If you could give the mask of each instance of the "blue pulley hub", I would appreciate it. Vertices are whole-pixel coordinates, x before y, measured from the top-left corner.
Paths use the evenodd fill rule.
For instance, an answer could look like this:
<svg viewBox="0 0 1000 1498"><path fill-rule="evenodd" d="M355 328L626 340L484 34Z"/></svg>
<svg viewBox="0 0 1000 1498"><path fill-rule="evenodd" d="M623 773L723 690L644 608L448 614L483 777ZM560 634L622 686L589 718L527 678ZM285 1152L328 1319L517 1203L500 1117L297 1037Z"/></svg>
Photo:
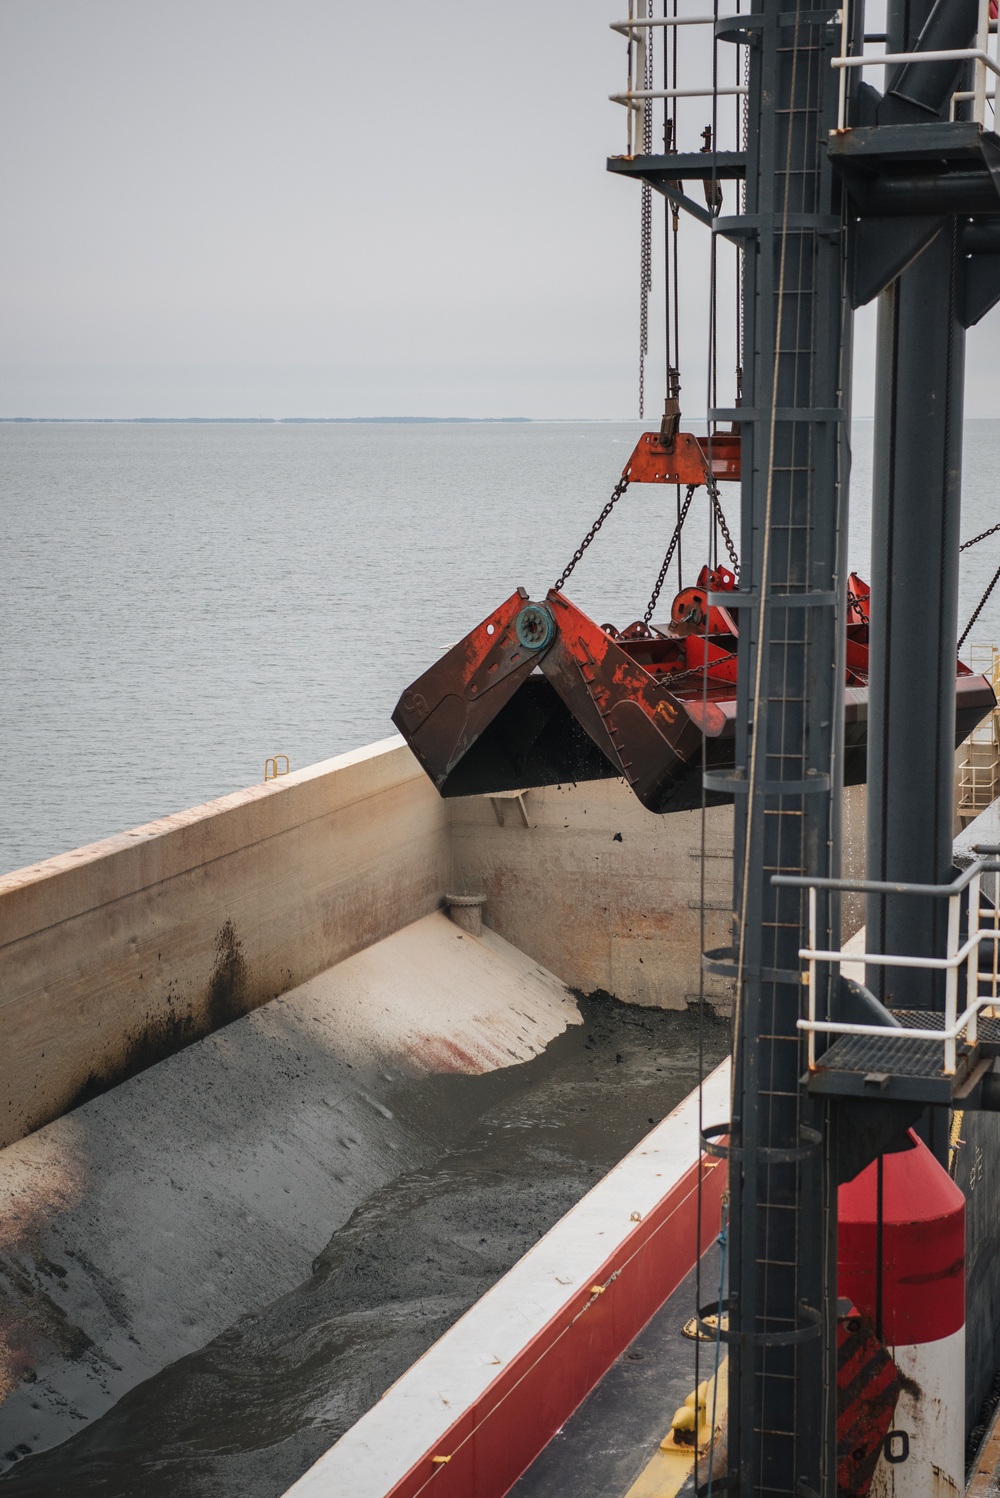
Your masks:
<svg viewBox="0 0 1000 1498"><path fill-rule="evenodd" d="M550 610L545 604L528 604L519 613L515 622L515 629L518 640L526 648L533 651L538 651L546 647L551 641L555 633L555 622Z"/></svg>

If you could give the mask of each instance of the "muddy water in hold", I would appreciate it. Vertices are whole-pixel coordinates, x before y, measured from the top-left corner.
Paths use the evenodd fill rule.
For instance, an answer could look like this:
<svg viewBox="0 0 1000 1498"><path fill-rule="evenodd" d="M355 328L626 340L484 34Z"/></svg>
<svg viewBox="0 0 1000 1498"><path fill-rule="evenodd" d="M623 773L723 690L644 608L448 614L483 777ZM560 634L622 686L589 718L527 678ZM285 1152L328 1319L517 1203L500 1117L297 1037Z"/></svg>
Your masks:
<svg viewBox="0 0 1000 1498"><path fill-rule="evenodd" d="M111 1498L275 1498L378 1398L386 1387L632 1146L688 1093L697 1080L698 1026L693 1016L623 1006L601 995L581 1000L584 1026L571 1026L533 1061L480 1077L440 1076L405 1084L407 1109L454 1120L454 1144L432 1164L399 1177L362 1204L316 1259L310 1279L132 1391L100 1419L57 1448L19 1462L0 1482L4 1498L54 1498L85 1493ZM728 1026L709 1019L703 1029L706 1071L728 1050Z"/></svg>

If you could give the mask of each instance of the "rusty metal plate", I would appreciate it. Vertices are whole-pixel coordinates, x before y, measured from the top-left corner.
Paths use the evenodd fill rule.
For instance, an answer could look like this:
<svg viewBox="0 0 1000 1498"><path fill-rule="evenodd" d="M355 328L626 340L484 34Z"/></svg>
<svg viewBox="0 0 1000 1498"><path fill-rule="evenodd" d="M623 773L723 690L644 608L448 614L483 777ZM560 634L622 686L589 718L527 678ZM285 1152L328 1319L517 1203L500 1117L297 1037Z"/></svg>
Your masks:
<svg viewBox="0 0 1000 1498"><path fill-rule="evenodd" d="M391 718L439 789L462 757L503 708L536 664L537 652L525 646L518 637L515 623L529 599L524 589L520 588L403 692Z"/></svg>
<svg viewBox="0 0 1000 1498"><path fill-rule="evenodd" d="M643 434L623 471L623 476L633 483L675 483L687 485L705 485L709 472L718 481L739 481L741 472L740 462L741 442L739 434L723 433L713 435L711 442L711 466L707 455L708 439L699 439L688 433L679 433L668 443L659 432Z"/></svg>
<svg viewBox="0 0 1000 1498"><path fill-rule="evenodd" d="M560 593L551 591L546 600L557 622L557 639L541 661L541 669L570 710L605 755L615 761L643 805L654 812L665 809L676 782L686 773L688 762L701 755L701 728L692 721L685 704L639 665L594 622Z"/></svg>

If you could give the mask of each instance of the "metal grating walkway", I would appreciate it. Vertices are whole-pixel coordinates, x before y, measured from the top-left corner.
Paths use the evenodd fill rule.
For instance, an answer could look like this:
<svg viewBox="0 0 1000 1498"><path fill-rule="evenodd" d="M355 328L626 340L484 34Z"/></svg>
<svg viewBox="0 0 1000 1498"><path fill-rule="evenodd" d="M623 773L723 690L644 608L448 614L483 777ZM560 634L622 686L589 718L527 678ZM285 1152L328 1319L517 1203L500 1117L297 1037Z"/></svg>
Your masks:
<svg viewBox="0 0 1000 1498"><path fill-rule="evenodd" d="M980 1017L977 1045L958 1043L955 1075L944 1073L942 1041L898 1036L888 1028L883 1035L843 1036L828 1047L813 1070L803 1079L810 1092L838 1096L860 1096L948 1104L968 1089L971 1078L990 1063L984 1059L1000 1054L1000 1019ZM893 1015L904 1028L938 1031L944 1029L944 1015L926 1010L893 1010Z"/></svg>

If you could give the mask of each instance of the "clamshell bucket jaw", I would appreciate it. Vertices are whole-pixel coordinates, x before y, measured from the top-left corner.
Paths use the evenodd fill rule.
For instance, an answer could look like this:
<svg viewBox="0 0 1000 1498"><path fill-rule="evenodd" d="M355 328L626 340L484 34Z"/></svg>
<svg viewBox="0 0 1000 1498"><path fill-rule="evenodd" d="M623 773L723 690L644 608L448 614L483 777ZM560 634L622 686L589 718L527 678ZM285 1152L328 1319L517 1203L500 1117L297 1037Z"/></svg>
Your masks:
<svg viewBox="0 0 1000 1498"><path fill-rule="evenodd" d="M613 777L621 772L605 757L570 714L547 680L535 670L555 639L555 624L547 605L533 603L521 587L404 691L391 718L440 793L446 797Z"/></svg>
<svg viewBox="0 0 1000 1498"><path fill-rule="evenodd" d="M539 604L519 589L402 694L392 719L443 796L486 794L507 789L624 776L644 806L655 812L666 811L678 784L701 758L701 702L686 703L667 690L603 629L555 589ZM710 735L724 720L718 711L704 726Z"/></svg>
<svg viewBox="0 0 1000 1498"><path fill-rule="evenodd" d="M537 649L527 648L517 635L516 621L529 599L521 587L418 679L402 695L393 714L393 721L440 790L458 763L503 708L537 664Z"/></svg>
<svg viewBox="0 0 1000 1498"><path fill-rule="evenodd" d="M539 603L520 588L403 693L392 719L443 796L476 795L623 776L646 808L658 814L731 799L723 789L702 790L701 770L733 773L736 742L736 625L729 611L707 601L713 591L734 591L734 575L703 569L696 586L676 595L671 635L638 622L622 632L595 623L555 588ZM867 709L867 586L852 576L844 729L844 783L863 783L866 771ZM956 685L956 745L993 707L996 701L989 683L959 663ZM711 626L709 637L683 629L693 610Z"/></svg>
<svg viewBox="0 0 1000 1498"><path fill-rule="evenodd" d="M666 810L677 782L688 772L691 760L700 757L702 730L692 719L685 704L638 664L604 631L562 594L551 591L546 600L557 623L556 638L540 667L570 711L629 784L643 805L655 813Z"/></svg>

